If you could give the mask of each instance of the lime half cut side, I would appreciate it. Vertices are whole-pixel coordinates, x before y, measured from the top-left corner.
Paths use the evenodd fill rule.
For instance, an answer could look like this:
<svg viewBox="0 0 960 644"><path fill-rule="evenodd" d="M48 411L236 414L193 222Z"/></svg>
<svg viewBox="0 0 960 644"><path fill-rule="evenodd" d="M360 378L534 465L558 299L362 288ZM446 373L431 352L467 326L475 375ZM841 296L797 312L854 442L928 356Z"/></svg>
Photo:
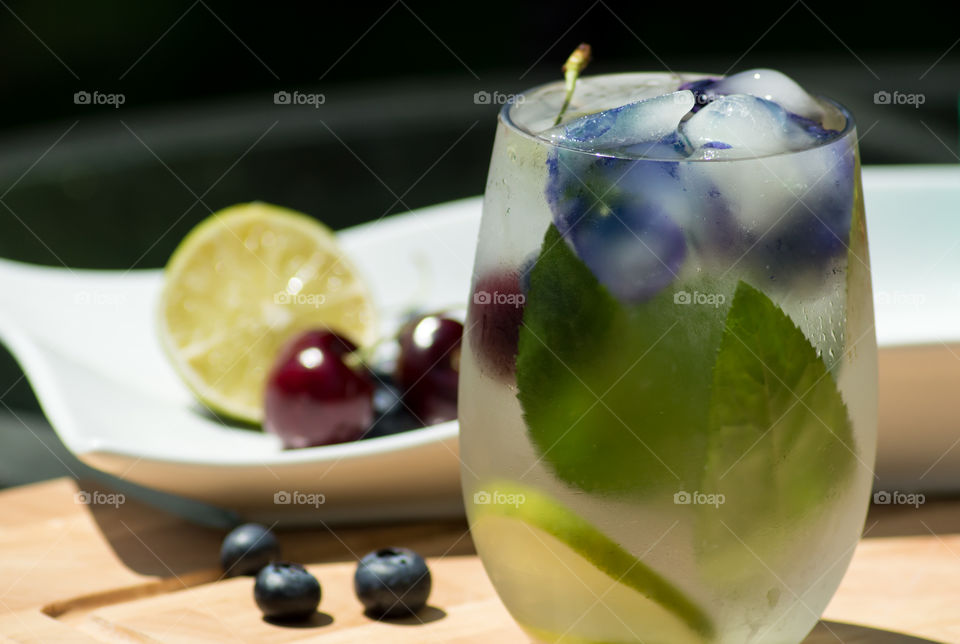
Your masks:
<svg viewBox="0 0 960 644"><path fill-rule="evenodd" d="M256 202L224 208L200 223L183 239L167 264L159 311L160 338L173 366L200 401L215 413L251 423L262 423L265 379L282 345L299 332L314 328L331 328L362 346L376 341L375 311L368 289L337 243L332 230L306 215L274 205Z"/></svg>
<svg viewBox="0 0 960 644"><path fill-rule="evenodd" d="M532 636L541 641L568 644L591 644L642 641L652 644L680 644L709 642L713 635L713 625L708 615L683 592L588 522L557 501L534 489L498 480L483 487L493 498L509 502L474 503L471 530L479 549L483 548L485 566L502 600L518 623Z"/></svg>

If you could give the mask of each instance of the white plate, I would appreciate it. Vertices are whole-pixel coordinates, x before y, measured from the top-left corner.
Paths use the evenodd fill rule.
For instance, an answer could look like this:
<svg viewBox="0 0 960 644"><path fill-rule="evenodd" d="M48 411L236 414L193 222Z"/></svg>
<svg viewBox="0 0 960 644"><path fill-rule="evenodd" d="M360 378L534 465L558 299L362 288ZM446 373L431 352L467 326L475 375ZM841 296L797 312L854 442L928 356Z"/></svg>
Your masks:
<svg viewBox="0 0 960 644"><path fill-rule="evenodd" d="M868 229L873 274L877 337L879 346L879 437L876 469L878 476L876 488L888 491L920 490L938 492L960 492L960 165L938 166L894 166L865 168L863 173Z"/></svg>
<svg viewBox="0 0 960 644"><path fill-rule="evenodd" d="M273 435L228 426L204 413L166 361L156 335L156 305L162 277L160 271L91 271L41 267L0 260L0 337L20 363L47 416L66 447L82 461L105 472L142 485L216 505L255 519L357 521L461 514L457 422L359 442L287 451ZM479 222L480 200L470 198L343 231L338 239L370 284L386 330L395 329L398 315L413 305L430 311L465 303Z"/></svg>
<svg viewBox="0 0 960 644"><path fill-rule="evenodd" d="M258 519L346 521L453 515L462 512L456 422L357 443L284 451L271 435L226 426L204 415L164 359L155 335L154 310L161 278L160 271L71 271L0 261L0 338L19 360L49 419L66 446L86 464L133 482L227 508ZM960 280L960 168L953 166L912 166L863 169L874 280L880 360L881 421L878 471L881 489L960 490ZM413 304L429 310L464 302L468 287L482 200L473 198L432 207L340 232L340 240L369 281L379 306L394 315ZM307 503L273 503L277 492ZM397 321L387 314L383 327L388 331Z"/></svg>

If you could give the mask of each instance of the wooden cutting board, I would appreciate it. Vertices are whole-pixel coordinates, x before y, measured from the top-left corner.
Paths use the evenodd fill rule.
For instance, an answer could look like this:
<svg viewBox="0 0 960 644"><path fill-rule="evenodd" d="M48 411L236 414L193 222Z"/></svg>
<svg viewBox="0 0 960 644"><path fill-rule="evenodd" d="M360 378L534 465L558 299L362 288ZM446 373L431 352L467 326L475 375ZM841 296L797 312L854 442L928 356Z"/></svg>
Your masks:
<svg viewBox="0 0 960 644"><path fill-rule="evenodd" d="M0 642L320 642L329 644L359 642L421 643L425 642L520 643L528 641L497 598L474 552L464 521L458 521L284 532L279 535L285 558L306 563L324 587L320 611L311 622L295 627L273 625L262 620L252 598L252 578L221 579L216 560L223 532L195 525L128 498L120 505L77 503L75 481L62 479L0 492ZM842 586L807 644L830 642L881 644L960 641L960 534L960 501L929 503L920 508L883 506L867 521L867 537L859 546ZM387 623L365 618L351 588L356 559L372 549L389 545L407 545L428 556L435 583L429 606L416 617ZM79 488L92 496L112 491L83 480Z"/></svg>

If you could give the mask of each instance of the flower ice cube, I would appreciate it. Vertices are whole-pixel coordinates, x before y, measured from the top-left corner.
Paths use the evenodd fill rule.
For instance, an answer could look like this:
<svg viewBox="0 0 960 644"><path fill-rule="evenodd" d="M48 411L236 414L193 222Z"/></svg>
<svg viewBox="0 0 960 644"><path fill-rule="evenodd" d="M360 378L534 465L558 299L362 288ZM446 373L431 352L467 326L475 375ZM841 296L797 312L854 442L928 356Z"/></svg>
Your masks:
<svg viewBox="0 0 960 644"><path fill-rule="evenodd" d="M683 231L671 215L652 204L624 202L615 204L613 209L588 213L569 230L565 239L598 280L617 298L626 302L638 302L651 298L676 279L686 254L686 243Z"/></svg>
<svg viewBox="0 0 960 644"><path fill-rule="evenodd" d="M720 258L721 265L735 264L756 280L777 282L785 286L814 285L829 277L846 255L854 197L855 148L849 140L842 139L800 151L734 162L695 162L679 164L679 180L694 196L711 190L711 201L718 206L713 228L707 229L700 225L691 226L687 233L698 253ZM711 150L717 153L726 153L732 150Z"/></svg>
<svg viewBox="0 0 960 644"><path fill-rule="evenodd" d="M720 79L710 86L709 95L747 94L776 103L787 111L818 122L824 119L824 111L820 104L792 79L779 71L768 69L752 69Z"/></svg>
<svg viewBox="0 0 960 644"><path fill-rule="evenodd" d="M681 131L691 146L700 153L699 158L742 158L763 156L813 147L823 140L833 137L838 133L832 130L825 130L813 121L788 112L781 106L769 100L745 94L734 94L718 97L700 110L681 125Z"/></svg>
<svg viewBox="0 0 960 644"><path fill-rule="evenodd" d="M837 140L841 132L823 126L842 128L843 114L818 103L784 75L766 70L756 70L724 79L710 78L685 83L681 90L589 114L539 134L555 144L546 159L548 174L545 195L560 236L615 298L632 304L653 298L676 280L693 257L729 264L742 262L761 279L792 283L828 273L846 248L852 204L851 181L830 182L854 166L846 146L823 145ZM755 162L723 163L726 159L751 159ZM817 116L820 109L829 112L823 121Z"/></svg>
<svg viewBox="0 0 960 644"><path fill-rule="evenodd" d="M584 116L546 131L540 135L559 145L592 152L613 151L629 146L647 144L654 145L677 134L678 123L694 106L694 97L692 92L684 90L634 102L615 108Z"/></svg>
<svg viewBox="0 0 960 644"><path fill-rule="evenodd" d="M547 157L548 179L545 195L552 211L554 223L563 238L609 292L621 301L638 302L651 298L676 279L686 256L686 242L682 224L688 217L690 202L677 178L678 163L670 161L614 158L558 148Z"/></svg>

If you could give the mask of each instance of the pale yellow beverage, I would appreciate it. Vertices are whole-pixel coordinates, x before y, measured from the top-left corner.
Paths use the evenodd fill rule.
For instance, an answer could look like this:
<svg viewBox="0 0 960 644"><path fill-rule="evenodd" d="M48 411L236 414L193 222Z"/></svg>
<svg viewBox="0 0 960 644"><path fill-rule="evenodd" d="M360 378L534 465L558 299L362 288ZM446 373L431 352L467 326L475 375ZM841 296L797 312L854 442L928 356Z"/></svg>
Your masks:
<svg viewBox="0 0 960 644"><path fill-rule="evenodd" d="M771 70L756 70L769 95L751 89L751 77L721 79L700 75L628 74L582 78L563 125L552 127L563 96L560 83L533 89L502 109L490 167L461 363L459 407L463 487L473 538L494 587L518 623L539 642L800 643L835 593L858 541L869 499L876 435L876 359L870 275L855 126L847 110L825 99L814 99Z"/></svg>

